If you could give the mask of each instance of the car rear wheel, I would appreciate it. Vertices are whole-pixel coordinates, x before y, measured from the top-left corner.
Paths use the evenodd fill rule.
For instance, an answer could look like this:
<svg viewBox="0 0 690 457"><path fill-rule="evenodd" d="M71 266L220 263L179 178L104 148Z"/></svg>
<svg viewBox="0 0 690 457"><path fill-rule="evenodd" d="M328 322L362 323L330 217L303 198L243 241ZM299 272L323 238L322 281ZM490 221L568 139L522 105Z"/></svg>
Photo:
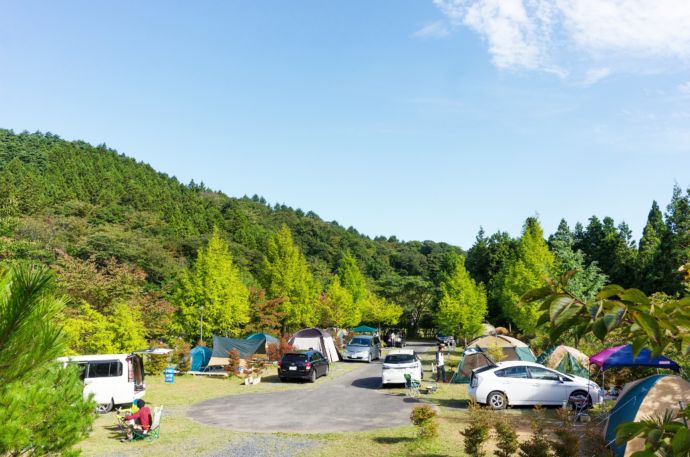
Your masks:
<svg viewBox="0 0 690 457"><path fill-rule="evenodd" d="M281 376L282 377L279 377L280 382L286 382L287 380L286 378Z"/></svg>
<svg viewBox="0 0 690 457"><path fill-rule="evenodd" d="M317 378L316 377L316 371L314 370L312 370L310 374L309 381L310 383L314 383L315 382Z"/></svg>
<svg viewBox="0 0 690 457"><path fill-rule="evenodd" d="M103 403L97 404L96 408L96 412L100 414L105 414L111 411L114 407L114 403L112 399L109 403Z"/></svg>
<svg viewBox="0 0 690 457"><path fill-rule="evenodd" d="M577 405L584 401L586 399L587 403L587 407L591 407L592 403L591 396L585 391L575 391L570 394L568 401L568 404L571 409L576 409Z"/></svg>
<svg viewBox="0 0 690 457"><path fill-rule="evenodd" d="M487 397L487 403L492 409L497 410L501 410L507 408L507 400L506 396L501 392L495 391L490 393Z"/></svg>

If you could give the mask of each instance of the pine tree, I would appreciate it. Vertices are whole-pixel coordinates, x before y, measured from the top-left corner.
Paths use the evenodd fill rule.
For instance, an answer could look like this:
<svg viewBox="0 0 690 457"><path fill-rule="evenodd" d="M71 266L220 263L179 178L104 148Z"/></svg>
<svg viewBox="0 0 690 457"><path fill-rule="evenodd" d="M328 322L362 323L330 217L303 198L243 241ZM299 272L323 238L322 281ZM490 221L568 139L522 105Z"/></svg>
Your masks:
<svg viewBox="0 0 690 457"><path fill-rule="evenodd" d="M317 284L309 270L306 259L294 243L291 232L287 226L283 226L273 237L268 240L266 251L262 264L263 282L268 295L271 299L284 298L281 311L285 315L282 322L283 330L295 329L302 326L314 326L318 320L319 302L319 289Z"/></svg>
<svg viewBox="0 0 690 457"><path fill-rule="evenodd" d="M176 296L176 300L180 307L176 315L174 329L182 332L191 340L197 337L202 311L204 320L204 330L208 335L213 334L237 336L241 327L249 321L248 290L240 279L238 268L234 265L227 243L221 239L218 229L216 227L206 246L198 251L198 255L191 272L183 274Z"/></svg>
<svg viewBox="0 0 690 457"><path fill-rule="evenodd" d="M671 201L667 207L665 221L666 229L660 245L661 257L660 262L662 275L661 284L663 291L669 293L679 293L683 288L681 283L682 273L677 270L690 261L690 187L684 196L680 187L675 186Z"/></svg>
<svg viewBox="0 0 690 457"><path fill-rule="evenodd" d="M665 235L666 231L662 213L656 201L653 201L642 236L639 243L638 254L638 283L640 288L646 293L650 294L660 289L661 286L660 281L663 276L662 266L661 242Z"/></svg>
<svg viewBox="0 0 690 457"><path fill-rule="evenodd" d="M447 273L442 274L442 280L440 286L442 297L439 303L439 309L435 319L441 331L450 335L460 335L467 341L481 332L483 322L487 312L487 298L483 283L477 284L470 276L465 267L465 258L455 254L450 254L446 260L444 269Z"/></svg>
<svg viewBox="0 0 690 457"><path fill-rule="evenodd" d="M518 245L517 258L507 263L497 276L493 289L497 301L500 305L504 316L509 319L525 334L533 334L538 318L538 304L519 304L521 296L529 290L543 286L547 277L553 272L555 260L544 239L543 233L537 218L528 218L523 228L523 233Z"/></svg>

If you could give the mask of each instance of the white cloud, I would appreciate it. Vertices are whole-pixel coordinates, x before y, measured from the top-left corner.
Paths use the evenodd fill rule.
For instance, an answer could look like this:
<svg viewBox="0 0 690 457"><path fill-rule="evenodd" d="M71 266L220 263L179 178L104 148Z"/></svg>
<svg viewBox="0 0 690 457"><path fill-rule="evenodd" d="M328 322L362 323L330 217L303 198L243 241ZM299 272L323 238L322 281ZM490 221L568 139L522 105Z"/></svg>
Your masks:
<svg viewBox="0 0 690 457"><path fill-rule="evenodd" d="M433 3L441 10L452 27L468 27L486 39L494 64L500 68L523 68L562 72L562 68L583 60L603 61L625 59L672 59L690 63L690 1L684 0L437 0ZM584 79L601 79L602 69L588 75Z"/></svg>
<svg viewBox="0 0 690 457"><path fill-rule="evenodd" d="M425 25L414 33L413 35L417 37L428 38L440 38L445 37L450 35L451 31L451 27L444 21L435 21Z"/></svg>
<svg viewBox="0 0 690 457"><path fill-rule="evenodd" d="M611 69L607 67L600 68L594 68L587 70L583 81L585 85L591 85L595 84L601 80L605 78L611 74Z"/></svg>
<svg viewBox="0 0 690 457"><path fill-rule="evenodd" d="M679 85L678 88L679 91L684 94L690 95L690 81L688 81L684 83Z"/></svg>

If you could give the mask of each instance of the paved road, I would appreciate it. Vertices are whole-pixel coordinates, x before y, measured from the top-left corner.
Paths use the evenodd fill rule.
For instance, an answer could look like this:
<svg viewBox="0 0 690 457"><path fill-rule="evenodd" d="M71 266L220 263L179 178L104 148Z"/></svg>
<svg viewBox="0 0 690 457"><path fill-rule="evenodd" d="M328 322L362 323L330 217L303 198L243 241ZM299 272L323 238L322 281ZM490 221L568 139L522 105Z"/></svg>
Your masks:
<svg viewBox="0 0 690 457"><path fill-rule="evenodd" d="M359 431L409 424L410 411L418 401L380 389L381 362L373 362L326 383L310 388L286 391L228 396L202 402L192 406L187 413L190 418L201 423L247 432L285 432L308 433ZM420 352L430 349L431 345L411 342L406 346Z"/></svg>

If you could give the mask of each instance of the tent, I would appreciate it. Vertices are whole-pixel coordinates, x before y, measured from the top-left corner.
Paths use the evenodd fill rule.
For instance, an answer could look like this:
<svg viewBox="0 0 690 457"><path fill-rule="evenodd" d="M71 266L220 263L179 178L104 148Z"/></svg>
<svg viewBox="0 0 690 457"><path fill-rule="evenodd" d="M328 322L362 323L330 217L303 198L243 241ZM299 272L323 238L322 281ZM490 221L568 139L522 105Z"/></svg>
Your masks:
<svg viewBox="0 0 690 457"><path fill-rule="evenodd" d="M352 329L351 328L351 332L356 333L369 333L374 334L378 332L378 329L374 328L365 325L361 325Z"/></svg>
<svg viewBox="0 0 690 457"><path fill-rule="evenodd" d="M597 365L603 370L619 367L625 367L638 366L669 369L677 372L681 369L677 363L663 356L652 357L652 352L648 349L642 349L636 357L633 357L632 345L626 345L608 348L590 357L590 363Z"/></svg>
<svg viewBox="0 0 690 457"><path fill-rule="evenodd" d="M307 350L312 349L320 351L330 362L340 361L340 357L333 340L330 334L318 328L307 328L299 331L293 335L288 343L298 350Z"/></svg>
<svg viewBox="0 0 690 457"><path fill-rule="evenodd" d="M556 347L550 347L537 358L536 362L563 373L570 374L587 378L589 375L588 365L589 367L589 358L585 354L578 350L568 346L561 345Z"/></svg>
<svg viewBox="0 0 690 457"><path fill-rule="evenodd" d="M224 366L229 364L229 353L232 349L236 349L240 354L240 359L245 359L250 356L260 352L261 348L265 347L265 339L256 339L252 340L228 338L213 335L213 349L211 358L208 365L215 366Z"/></svg>
<svg viewBox="0 0 690 457"><path fill-rule="evenodd" d="M625 422L639 421L658 414L662 414L667 410L679 410L679 402L690 405L690 384L679 376L671 375L654 375L625 385L618 399L609 416L605 430L605 441L610 443L616 457L627 457L644 448L644 441L641 437L620 445L615 444L616 427Z"/></svg>
<svg viewBox="0 0 690 457"><path fill-rule="evenodd" d="M267 344L278 344L279 342L278 338L275 337L271 335L264 333L253 333L249 335L244 339L251 340L260 340L264 339Z"/></svg>
<svg viewBox="0 0 690 457"><path fill-rule="evenodd" d="M488 354L489 348L497 346L501 348L505 356L503 360L507 361L518 360L534 362L536 359L529 346L521 341L511 337L500 335L490 335L479 337L471 341L465 349L462 359L456 372L451 380L451 383L462 384L468 384L472 370L484 366L495 363L490 358Z"/></svg>
<svg viewBox="0 0 690 457"><path fill-rule="evenodd" d="M199 371L207 366L210 360L212 355L212 350L205 346L196 346L190 350L189 356L190 358L191 371Z"/></svg>

